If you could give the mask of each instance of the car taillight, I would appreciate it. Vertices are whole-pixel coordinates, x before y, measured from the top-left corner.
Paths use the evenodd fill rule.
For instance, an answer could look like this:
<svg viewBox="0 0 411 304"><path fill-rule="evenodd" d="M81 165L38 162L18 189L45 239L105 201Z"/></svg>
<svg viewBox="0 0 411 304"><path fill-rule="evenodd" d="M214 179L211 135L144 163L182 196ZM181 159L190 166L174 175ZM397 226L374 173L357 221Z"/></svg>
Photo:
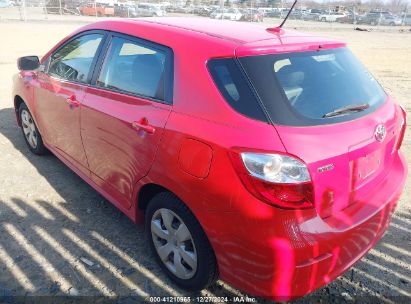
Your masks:
<svg viewBox="0 0 411 304"><path fill-rule="evenodd" d="M397 140L396 149L399 150L401 146L405 135L406 125L406 111L400 105L400 107L402 114L403 117L400 126L400 132Z"/></svg>
<svg viewBox="0 0 411 304"><path fill-rule="evenodd" d="M269 204L288 209L304 209L313 207L313 189L310 175L306 166L303 162L289 155L246 152L237 153L232 151L231 157L235 168L244 186L255 196L259 199Z"/></svg>

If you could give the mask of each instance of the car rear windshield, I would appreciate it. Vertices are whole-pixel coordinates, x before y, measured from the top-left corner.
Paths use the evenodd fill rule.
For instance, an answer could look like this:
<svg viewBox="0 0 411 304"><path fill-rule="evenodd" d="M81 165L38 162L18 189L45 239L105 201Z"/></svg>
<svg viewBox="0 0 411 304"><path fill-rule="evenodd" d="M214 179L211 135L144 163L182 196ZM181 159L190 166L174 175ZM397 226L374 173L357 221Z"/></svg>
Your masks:
<svg viewBox="0 0 411 304"><path fill-rule="evenodd" d="M253 89L268 113L272 122L276 124L295 126L301 126L327 124L340 122L354 119L370 113L383 104L386 98L386 94L374 77L370 74L348 49L344 48L316 51L242 57L238 59L242 66ZM351 111L340 111L350 107Z"/></svg>

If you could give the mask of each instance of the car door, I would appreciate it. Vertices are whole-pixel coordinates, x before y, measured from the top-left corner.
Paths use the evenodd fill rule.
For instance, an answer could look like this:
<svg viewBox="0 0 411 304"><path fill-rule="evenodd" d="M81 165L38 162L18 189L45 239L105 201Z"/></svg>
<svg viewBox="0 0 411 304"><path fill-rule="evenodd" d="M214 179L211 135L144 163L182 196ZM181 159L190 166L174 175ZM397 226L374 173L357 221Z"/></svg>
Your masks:
<svg viewBox="0 0 411 304"><path fill-rule="evenodd" d="M36 105L36 116L44 138L46 143L51 146L54 150L75 165L84 172L88 172L88 165L80 134L80 123L81 103L85 94L85 89L91 79L93 68L97 59L97 55L102 45L105 35L103 32L94 31L79 35L70 40L57 50L48 58L44 67L44 71L38 74L38 86L34 90Z"/></svg>
<svg viewBox="0 0 411 304"><path fill-rule="evenodd" d="M110 195L124 208L130 208L134 187L140 178L147 174L154 160L159 142L168 117L171 110L173 81L172 80L173 53L169 48L128 36L112 33L107 45L105 56L101 58L91 86L87 88L81 118L81 132L91 172L92 178L104 191Z"/></svg>

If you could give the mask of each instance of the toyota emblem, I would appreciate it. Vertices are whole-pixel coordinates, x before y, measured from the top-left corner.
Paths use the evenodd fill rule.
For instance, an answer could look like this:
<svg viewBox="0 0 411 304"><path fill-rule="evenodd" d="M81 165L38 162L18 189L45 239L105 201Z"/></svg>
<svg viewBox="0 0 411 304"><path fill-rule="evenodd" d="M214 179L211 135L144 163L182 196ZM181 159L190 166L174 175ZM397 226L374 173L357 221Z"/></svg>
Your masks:
<svg viewBox="0 0 411 304"><path fill-rule="evenodd" d="M382 124L380 124L376 127L374 135L376 140L379 142L381 142L385 139L387 131L386 130L385 126Z"/></svg>

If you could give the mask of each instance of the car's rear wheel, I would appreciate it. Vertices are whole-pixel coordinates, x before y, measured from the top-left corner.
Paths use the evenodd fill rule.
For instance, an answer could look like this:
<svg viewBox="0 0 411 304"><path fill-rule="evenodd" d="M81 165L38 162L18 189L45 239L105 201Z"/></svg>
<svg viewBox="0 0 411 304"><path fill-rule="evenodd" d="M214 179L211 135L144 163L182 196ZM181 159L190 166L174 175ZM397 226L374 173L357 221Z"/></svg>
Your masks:
<svg viewBox="0 0 411 304"><path fill-rule="evenodd" d="M19 115L21 124L21 128L26 142L31 152L38 155L43 155L48 151L45 147L41 136L30 112L26 105L22 103L19 109Z"/></svg>
<svg viewBox="0 0 411 304"><path fill-rule="evenodd" d="M188 290L200 290L213 284L217 279L218 275L216 259L208 239L200 225L192 213L184 203L171 193L167 192L162 192L154 197L149 203L146 212L146 219L147 235L149 242L158 262L162 268L173 281L180 286Z"/></svg>

